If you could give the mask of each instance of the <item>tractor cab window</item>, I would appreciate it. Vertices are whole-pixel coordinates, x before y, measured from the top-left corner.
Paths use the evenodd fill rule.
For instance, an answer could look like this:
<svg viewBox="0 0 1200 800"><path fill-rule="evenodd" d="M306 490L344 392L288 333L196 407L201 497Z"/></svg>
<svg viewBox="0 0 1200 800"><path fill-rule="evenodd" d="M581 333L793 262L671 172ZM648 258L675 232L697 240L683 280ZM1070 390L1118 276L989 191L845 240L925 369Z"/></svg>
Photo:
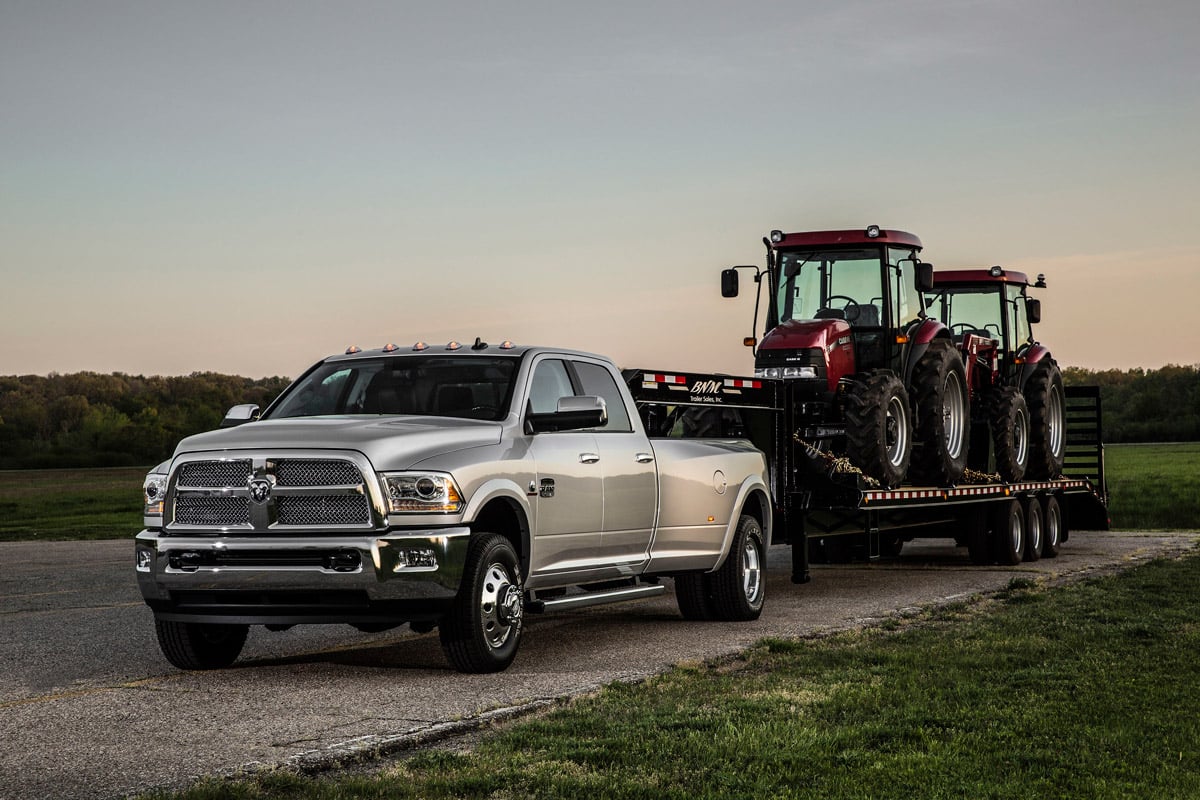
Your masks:
<svg viewBox="0 0 1200 800"><path fill-rule="evenodd" d="M780 253L780 278L777 298L780 321L835 318L844 319L854 328L880 328L883 324L884 301L879 250L784 251Z"/></svg>
<svg viewBox="0 0 1200 800"><path fill-rule="evenodd" d="M1014 333L1012 348L1019 349L1024 343L1033 341L1031 326L1027 315L1026 298L1022 287L1010 285L1005 287L1006 299L1006 312L1010 322L1011 329Z"/></svg>
<svg viewBox="0 0 1200 800"><path fill-rule="evenodd" d="M901 329L906 328L919 319L922 310L921 296L915 285L915 275L917 258L912 250L888 247L888 258L893 282L894 318Z"/></svg>
<svg viewBox="0 0 1200 800"><path fill-rule="evenodd" d="M929 315L940 319L950 330L956 342L961 342L965 335L972 334L1000 341L1004 341L1002 309L993 288L983 288L976 290L958 288L932 294L926 298Z"/></svg>

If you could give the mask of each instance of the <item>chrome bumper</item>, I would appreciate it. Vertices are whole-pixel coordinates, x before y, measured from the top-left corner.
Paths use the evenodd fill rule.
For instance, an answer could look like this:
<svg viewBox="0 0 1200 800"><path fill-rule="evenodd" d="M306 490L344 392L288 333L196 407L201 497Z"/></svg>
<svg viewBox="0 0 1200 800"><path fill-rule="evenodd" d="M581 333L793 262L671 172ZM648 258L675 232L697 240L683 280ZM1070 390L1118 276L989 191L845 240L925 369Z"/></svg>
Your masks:
<svg viewBox="0 0 1200 800"><path fill-rule="evenodd" d="M142 597L164 619L273 624L295 624L299 622L351 622L434 618L443 613L460 588L471 531L465 527L385 533L381 535L275 536L167 536L158 531L144 530L136 536L135 566Z"/></svg>

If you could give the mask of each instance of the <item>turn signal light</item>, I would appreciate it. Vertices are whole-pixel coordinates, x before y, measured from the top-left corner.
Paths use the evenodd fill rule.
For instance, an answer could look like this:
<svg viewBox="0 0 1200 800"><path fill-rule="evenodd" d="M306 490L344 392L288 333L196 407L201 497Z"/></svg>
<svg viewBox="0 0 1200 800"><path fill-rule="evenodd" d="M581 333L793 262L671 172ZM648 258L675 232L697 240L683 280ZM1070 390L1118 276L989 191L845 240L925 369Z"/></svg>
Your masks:
<svg viewBox="0 0 1200 800"><path fill-rule="evenodd" d="M757 342L756 337L745 337L743 340L743 345L746 347L752 347L756 346Z"/></svg>

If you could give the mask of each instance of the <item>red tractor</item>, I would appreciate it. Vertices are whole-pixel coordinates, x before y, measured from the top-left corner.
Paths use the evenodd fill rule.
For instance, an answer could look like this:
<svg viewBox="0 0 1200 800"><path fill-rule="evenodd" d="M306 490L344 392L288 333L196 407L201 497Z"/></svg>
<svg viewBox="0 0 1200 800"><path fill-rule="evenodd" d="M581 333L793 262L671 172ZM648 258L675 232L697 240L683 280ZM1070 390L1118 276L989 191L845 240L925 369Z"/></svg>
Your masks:
<svg viewBox="0 0 1200 800"><path fill-rule="evenodd" d="M1035 284L1023 273L997 267L940 271L935 274L933 290L926 293L926 307L950 330L965 359L974 361L973 393L984 401L975 405L975 431L970 444L970 466L986 471L989 467L987 432L990 428L994 467L1006 481L1058 478L1062 473L1065 450L1065 403L1061 373L1049 350L1033 338L1032 325L1041 321L1040 301L1027 295L1028 288L1046 288L1044 276L1039 275Z"/></svg>
<svg viewBox="0 0 1200 800"><path fill-rule="evenodd" d="M791 386L790 430L818 450L844 454L865 474L892 488L904 481L943 486L958 483L967 465L970 407L967 369L945 323L926 317L923 293L933 289L933 266L919 260L921 241L913 234L871 226L865 229L792 233L774 231L765 239L767 267L732 267L722 272L722 294L729 298L738 295L738 269L754 269L756 284L766 275L770 292L763 340L746 340L756 346L756 376L786 380Z"/></svg>

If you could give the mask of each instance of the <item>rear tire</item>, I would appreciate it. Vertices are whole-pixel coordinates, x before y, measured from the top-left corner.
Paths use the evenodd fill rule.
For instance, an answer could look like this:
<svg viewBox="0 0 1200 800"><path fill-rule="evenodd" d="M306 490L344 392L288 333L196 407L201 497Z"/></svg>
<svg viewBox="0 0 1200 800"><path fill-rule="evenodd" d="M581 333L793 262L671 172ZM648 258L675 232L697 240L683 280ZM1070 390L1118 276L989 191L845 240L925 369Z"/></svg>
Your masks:
<svg viewBox="0 0 1200 800"><path fill-rule="evenodd" d="M991 534L994 558L1001 565L1014 566L1022 562L1025 548L1025 516L1020 502L1014 499L997 503L992 511L991 524Z"/></svg>
<svg viewBox="0 0 1200 800"><path fill-rule="evenodd" d="M996 468L1002 479L1007 482L1020 482L1025 475L1029 461L1030 414L1024 396L1013 387L1002 387L995 391L992 398L990 416Z"/></svg>
<svg viewBox="0 0 1200 800"><path fill-rule="evenodd" d="M1030 459L1027 474L1031 479L1040 480L1056 479L1062 475L1066 441L1065 420L1065 394L1060 370L1052 358L1044 358L1038 365L1026 383L1024 391L1030 414Z"/></svg>
<svg viewBox="0 0 1200 800"><path fill-rule="evenodd" d="M224 669L234 663L242 650L248 634L248 625L227 625L168 621L156 619L155 626L160 649L169 662L180 669L191 670Z"/></svg>
<svg viewBox="0 0 1200 800"><path fill-rule="evenodd" d="M904 479L909 468L912 448L912 421L909 399L900 380L890 370L878 370L865 375L862 380L853 383L845 399L846 447L849 460L866 475L877 480L886 488L898 487Z"/></svg>
<svg viewBox="0 0 1200 800"><path fill-rule="evenodd" d="M467 673L485 673L501 671L509 666L514 659L519 645L523 624L524 591L517 554L508 540L499 534L481 533L473 536L468 552L461 586L450 611L441 621L439 627L440 640L447 658L457 670Z"/></svg>
<svg viewBox="0 0 1200 800"><path fill-rule="evenodd" d="M715 615L710 586L710 575L703 573L687 573L675 576L674 580L677 605L684 619L695 621L704 621L713 619Z"/></svg>
<svg viewBox="0 0 1200 800"><path fill-rule="evenodd" d="M1061 506L1056 497L1047 494L1042 500L1043 530L1043 544L1042 555L1046 558L1057 558L1063 538L1064 520Z"/></svg>
<svg viewBox="0 0 1200 800"><path fill-rule="evenodd" d="M761 527L756 519L748 515L742 515L739 520L730 551L721 567L711 577L713 608L718 619L732 621L747 621L757 619L760 615L765 601L766 581L766 554Z"/></svg>
<svg viewBox="0 0 1200 800"><path fill-rule="evenodd" d="M965 369L960 355L948 339L934 339L913 370L910 391L911 405L915 411L916 421L910 474L913 482L938 486L954 485L961 479L967 465L968 437L970 418Z"/></svg>
<svg viewBox="0 0 1200 800"><path fill-rule="evenodd" d="M1024 503L1025 515L1025 529L1026 537L1023 560L1027 562L1037 561L1041 558L1044 541L1044 521L1041 502L1035 497L1031 497Z"/></svg>

